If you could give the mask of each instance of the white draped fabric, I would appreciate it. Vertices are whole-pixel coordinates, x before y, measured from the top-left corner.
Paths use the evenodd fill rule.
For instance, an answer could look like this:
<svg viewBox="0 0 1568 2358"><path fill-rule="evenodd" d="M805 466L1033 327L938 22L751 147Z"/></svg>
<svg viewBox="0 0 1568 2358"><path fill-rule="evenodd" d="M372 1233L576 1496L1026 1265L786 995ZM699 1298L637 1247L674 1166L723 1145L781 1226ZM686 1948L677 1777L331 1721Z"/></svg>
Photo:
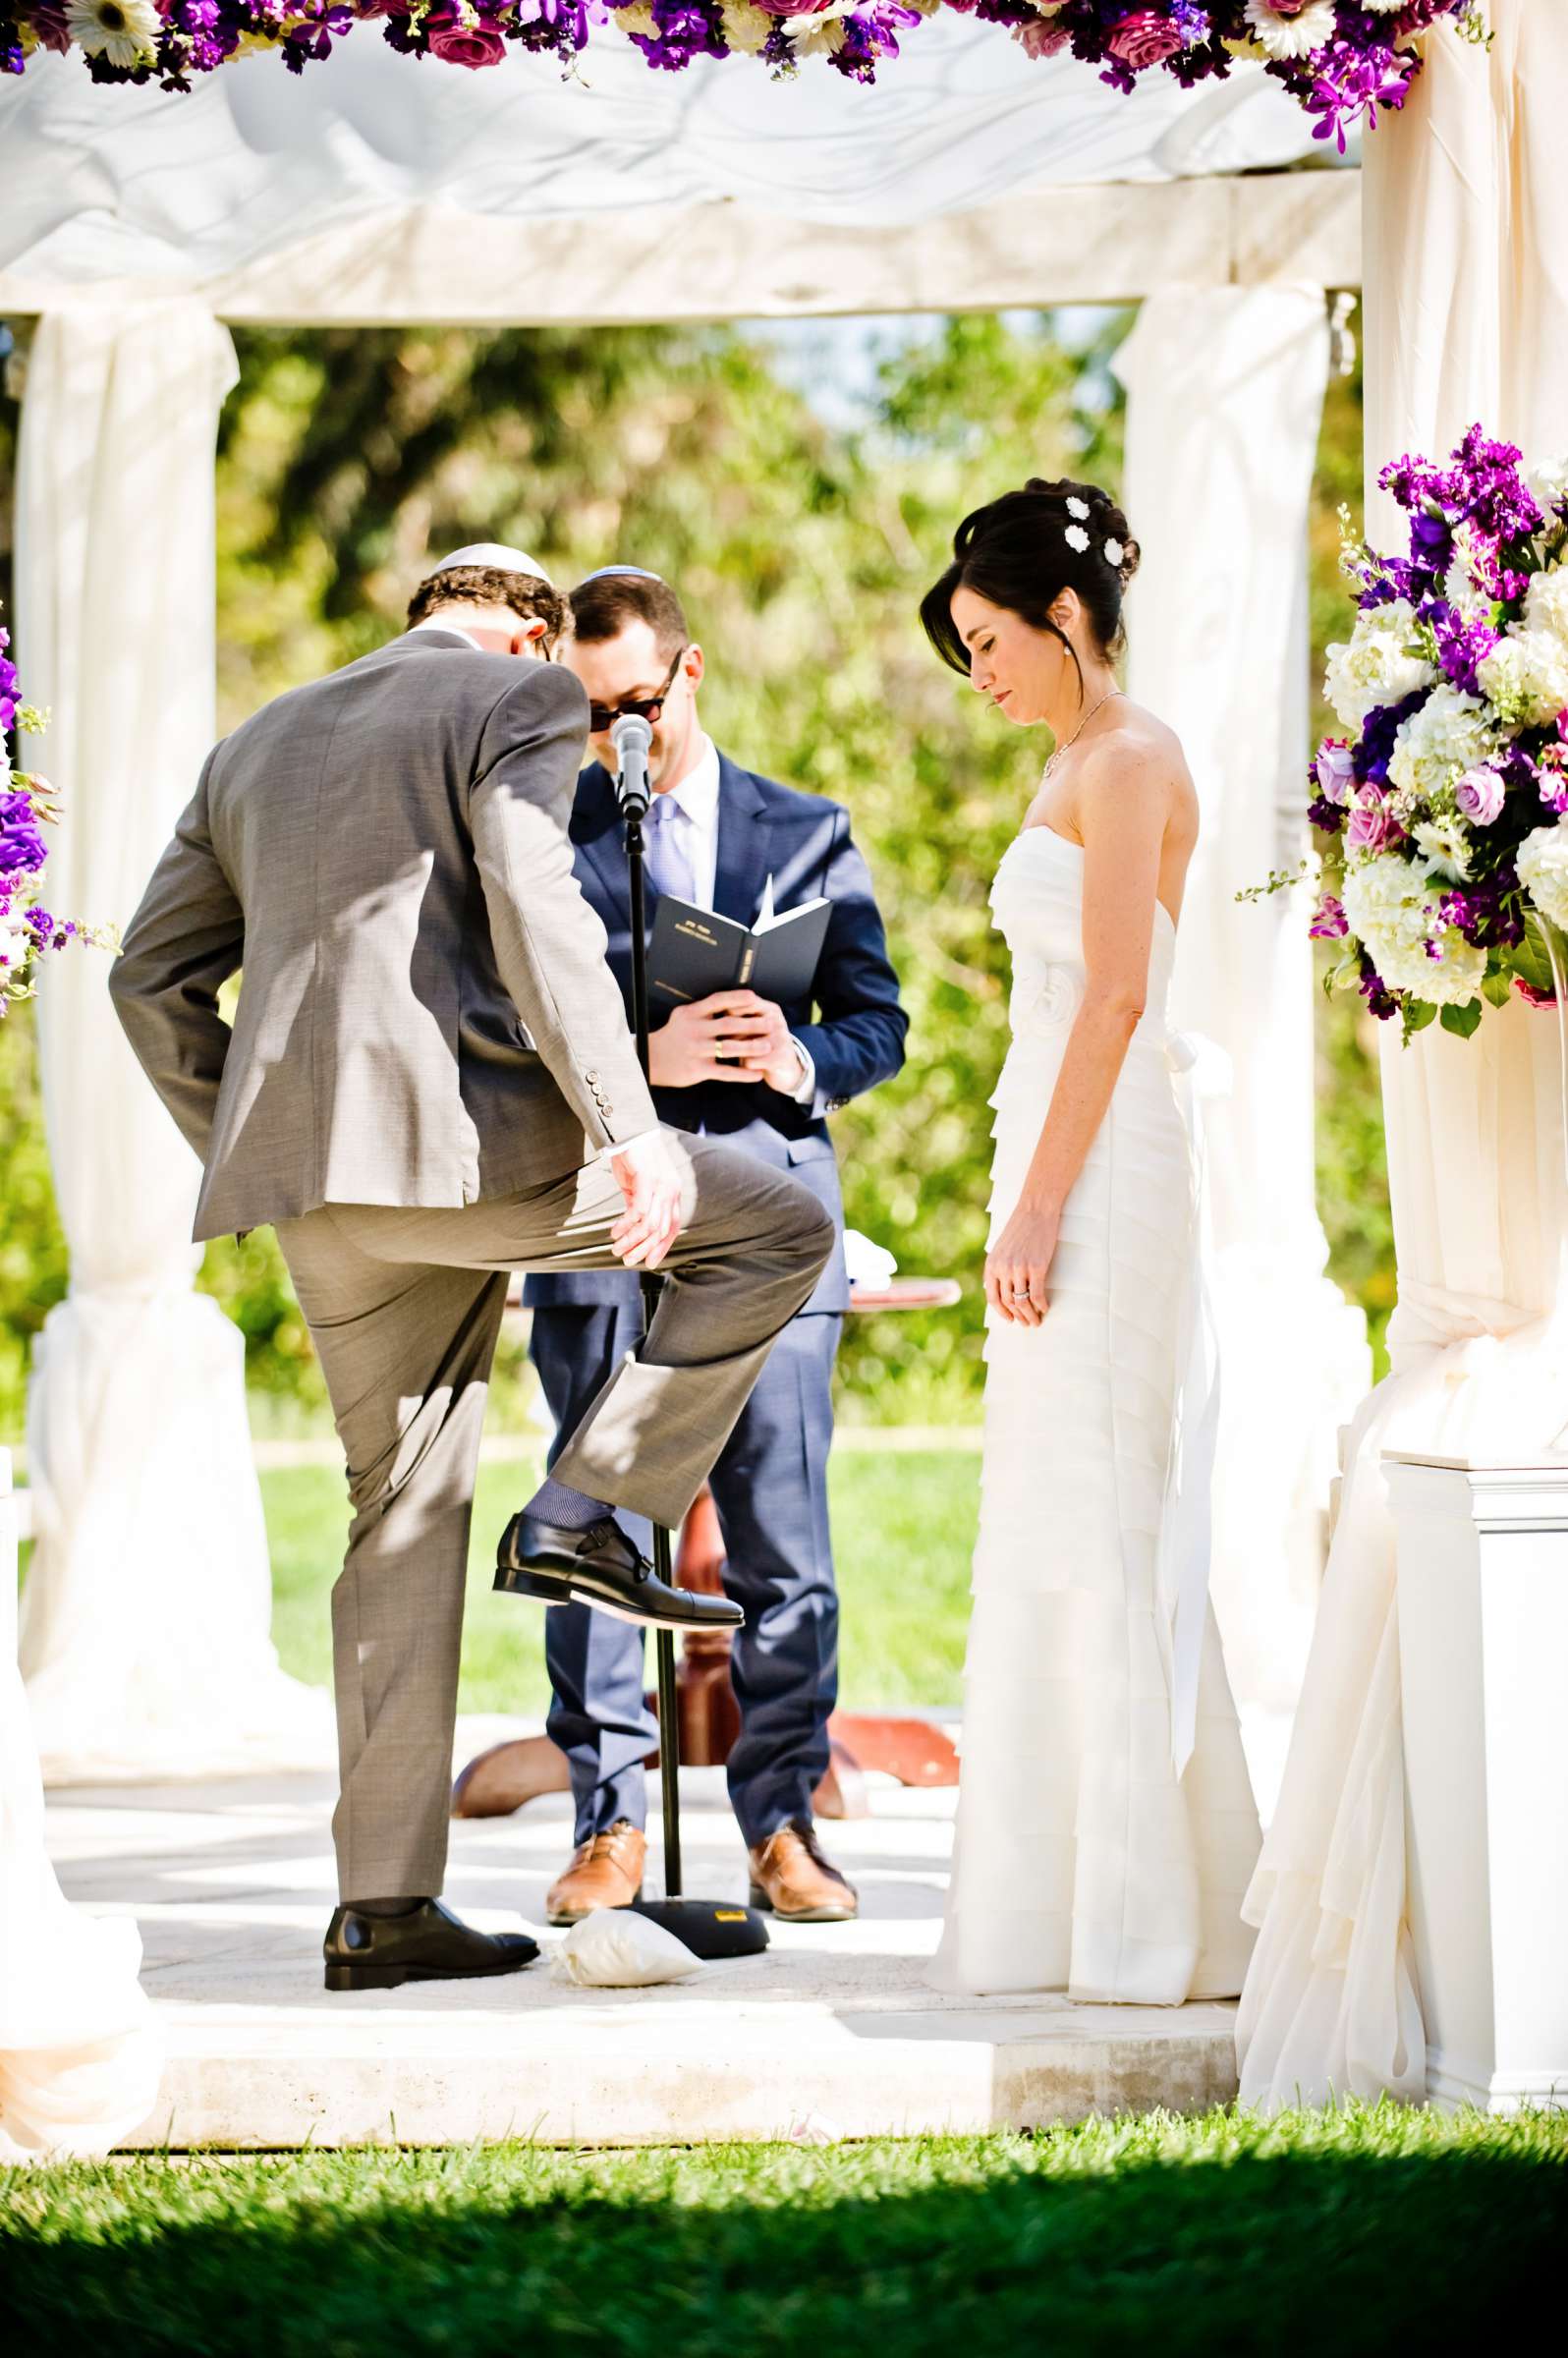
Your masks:
<svg viewBox="0 0 1568 2358"><path fill-rule="evenodd" d="M130 1919L96 1919L67 1905L45 1848L43 1791L26 1698L16 1666L16 1544L9 1452L0 1449L0 2162L54 2156L97 2157L144 2119L154 2106L164 2046L138 1979L141 1950L137 1927Z"/></svg>
<svg viewBox="0 0 1568 2358"><path fill-rule="evenodd" d="M1432 1028L1406 1050L1384 1035L1382 1072L1399 1280L1389 1377L1366 1403L1350 1435L1345 1488L1283 1790L1247 1906L1260 1934L1239 2021L1242 2099L1267 2107L1339 2095L1426 2095L1426 2049L1409 1921L1394 1537L1380 1456L1388 1448L1522 1463L1566 1441L1568 1370L1561 1275L1568 1224L1557 1024L1516 1003L1486 1017L1468 1044ZM1568 12L1520 0L1493 0L1491 54L1441 35L1411 103L1369 143L1366 233L1368 514L1372 541L1392 534L1392 513L1372 481L1379 465L1406 451L1445 452L1476 420L1538 455L1568 450L1568 274L1560 235L1560 127L1568 107Z"/></svg>
<svg viewBox="0 0 1568 2358"><path fill-rule="evenodd" d="M1306 1661L1324 1552L1323 1510L1338 1435L1372 1378L1364 1319L1325 1275L1326 1244L1315 1207L1312 957L1299 894L1238 908L1235 892L1297 859L1303 830L1308 721L1307 525L1328 359L1328 328L1320 285L1170 288L1147 300L1116 363L1129 396L1123 500L1144 554L1128 602L1130 691L1178 731L1202 801L1203 829L1187 886L1172 992L1173 1020L1222 1044L1231 1062L1231 1091L1205 1107L1223 1401L1215 1487L1211 1589L1260 1803L1268 1816Z"/></svg>
<svg viewBox="0 0 1568 2358"><path fill-rule="evenodd" d="M107 997L108 957L87 950L53 964L39 1002L44 1095L56 1193L71 1251L71 1289L39 1338L29 1398L28 1458L36 1543L23 1607L20 1657L48 1778L189 1772L331 1757L326 1699L282 1676L270 1641L270 1569L245 1408L242 1336L212 1301L193 1291L196 1161L137 1067ZM30 355L19 469L18 640L31 695L55 714L36 758L65 798L48 879L56 906L98 923L128 921L214 737L213 453L217 414L234 369L229 338L199 304L177 298L122 315L101 306L66 307L42 322Z"/></svg>

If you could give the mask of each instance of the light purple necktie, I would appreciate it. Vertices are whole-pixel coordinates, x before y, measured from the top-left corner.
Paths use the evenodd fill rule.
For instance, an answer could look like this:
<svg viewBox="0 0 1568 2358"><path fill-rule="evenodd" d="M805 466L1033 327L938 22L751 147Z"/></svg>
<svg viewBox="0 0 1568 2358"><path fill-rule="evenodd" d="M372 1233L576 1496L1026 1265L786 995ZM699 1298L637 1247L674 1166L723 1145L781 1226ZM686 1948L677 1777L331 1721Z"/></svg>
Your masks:
<svg viewBox="0 0 1568 2358"><path fill-rule="evenodd" d="M671 791L653 796L648 814L646 868L649 880L659 896L671 896L695 903L697 898L692 837L693 823Z"/></svg>

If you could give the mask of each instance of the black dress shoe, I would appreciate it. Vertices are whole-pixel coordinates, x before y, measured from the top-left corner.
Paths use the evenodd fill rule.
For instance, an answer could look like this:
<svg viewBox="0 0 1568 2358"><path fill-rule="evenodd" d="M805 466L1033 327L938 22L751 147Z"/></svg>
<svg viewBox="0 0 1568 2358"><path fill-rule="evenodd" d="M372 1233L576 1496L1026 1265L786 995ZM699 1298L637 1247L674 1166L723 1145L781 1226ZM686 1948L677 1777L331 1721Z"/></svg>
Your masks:
<svg viewBox="0 0 1568 2358"><path fill-rule="evenodd" d="M346 1903L334 1910L324 1941L325 1987L329 1992L394 1988L408 1982L494 1976L514 1972L532 1963L540 1955L537 1943L523 1934L488 1935L467 1926L440 1901L426 1897L402 1916L365 1915Z"/></svg>
<svg viewBox="0 0 1568 2358"><path fill-rule="evenodd" d="M578 1600L634 1624L679 1631L732 1629L744 1623L744 1611L727 1599L699 1594L664 1583L614 1520L604 1519L586 1530L568 1530L524 1510L513 1516L499 1543L495 1589L539 1599L552 1605Z"/></svg>

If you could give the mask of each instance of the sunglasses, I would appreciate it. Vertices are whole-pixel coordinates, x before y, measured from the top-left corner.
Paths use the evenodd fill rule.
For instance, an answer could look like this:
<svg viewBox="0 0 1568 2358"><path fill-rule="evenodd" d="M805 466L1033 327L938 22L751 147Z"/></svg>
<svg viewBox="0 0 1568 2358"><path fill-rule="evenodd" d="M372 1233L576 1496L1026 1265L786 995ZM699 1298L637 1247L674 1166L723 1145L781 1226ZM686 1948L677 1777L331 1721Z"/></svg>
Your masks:
<svg viewBox="0 0 1568 2358"><path fill-rule="evenodd" d="M615 707L593 702L589 706L589 734L598 735L606 733L618 718L629 715L644 718L651 727L661 716L663 707L688 649L683 646L677 653L663 682L652 697L627 700Z"/></svg>

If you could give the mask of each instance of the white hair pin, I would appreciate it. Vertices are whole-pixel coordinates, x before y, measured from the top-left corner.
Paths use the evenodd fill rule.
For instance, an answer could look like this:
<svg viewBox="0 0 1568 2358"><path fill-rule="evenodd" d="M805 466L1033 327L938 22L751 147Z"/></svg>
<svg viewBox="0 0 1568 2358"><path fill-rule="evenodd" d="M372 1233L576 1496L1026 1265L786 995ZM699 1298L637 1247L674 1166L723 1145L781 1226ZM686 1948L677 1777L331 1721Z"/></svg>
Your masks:
<svg viewBox="0 0 1568 2358"><path fill-rule="evenodd" d="M1108 537L1103 544L1103 554L1113 568L1119 569L1124 560L1125 552L1123 544L1115 537Z"/></svg>
<svg viewBox="0 0 1568 2358"><path fill-rule="evenodd" d="M1073 523L1065 529L1064 537L1067 543L1075 552L1082 553L1090 547L1089 535L1082 526Z"/></svg>

